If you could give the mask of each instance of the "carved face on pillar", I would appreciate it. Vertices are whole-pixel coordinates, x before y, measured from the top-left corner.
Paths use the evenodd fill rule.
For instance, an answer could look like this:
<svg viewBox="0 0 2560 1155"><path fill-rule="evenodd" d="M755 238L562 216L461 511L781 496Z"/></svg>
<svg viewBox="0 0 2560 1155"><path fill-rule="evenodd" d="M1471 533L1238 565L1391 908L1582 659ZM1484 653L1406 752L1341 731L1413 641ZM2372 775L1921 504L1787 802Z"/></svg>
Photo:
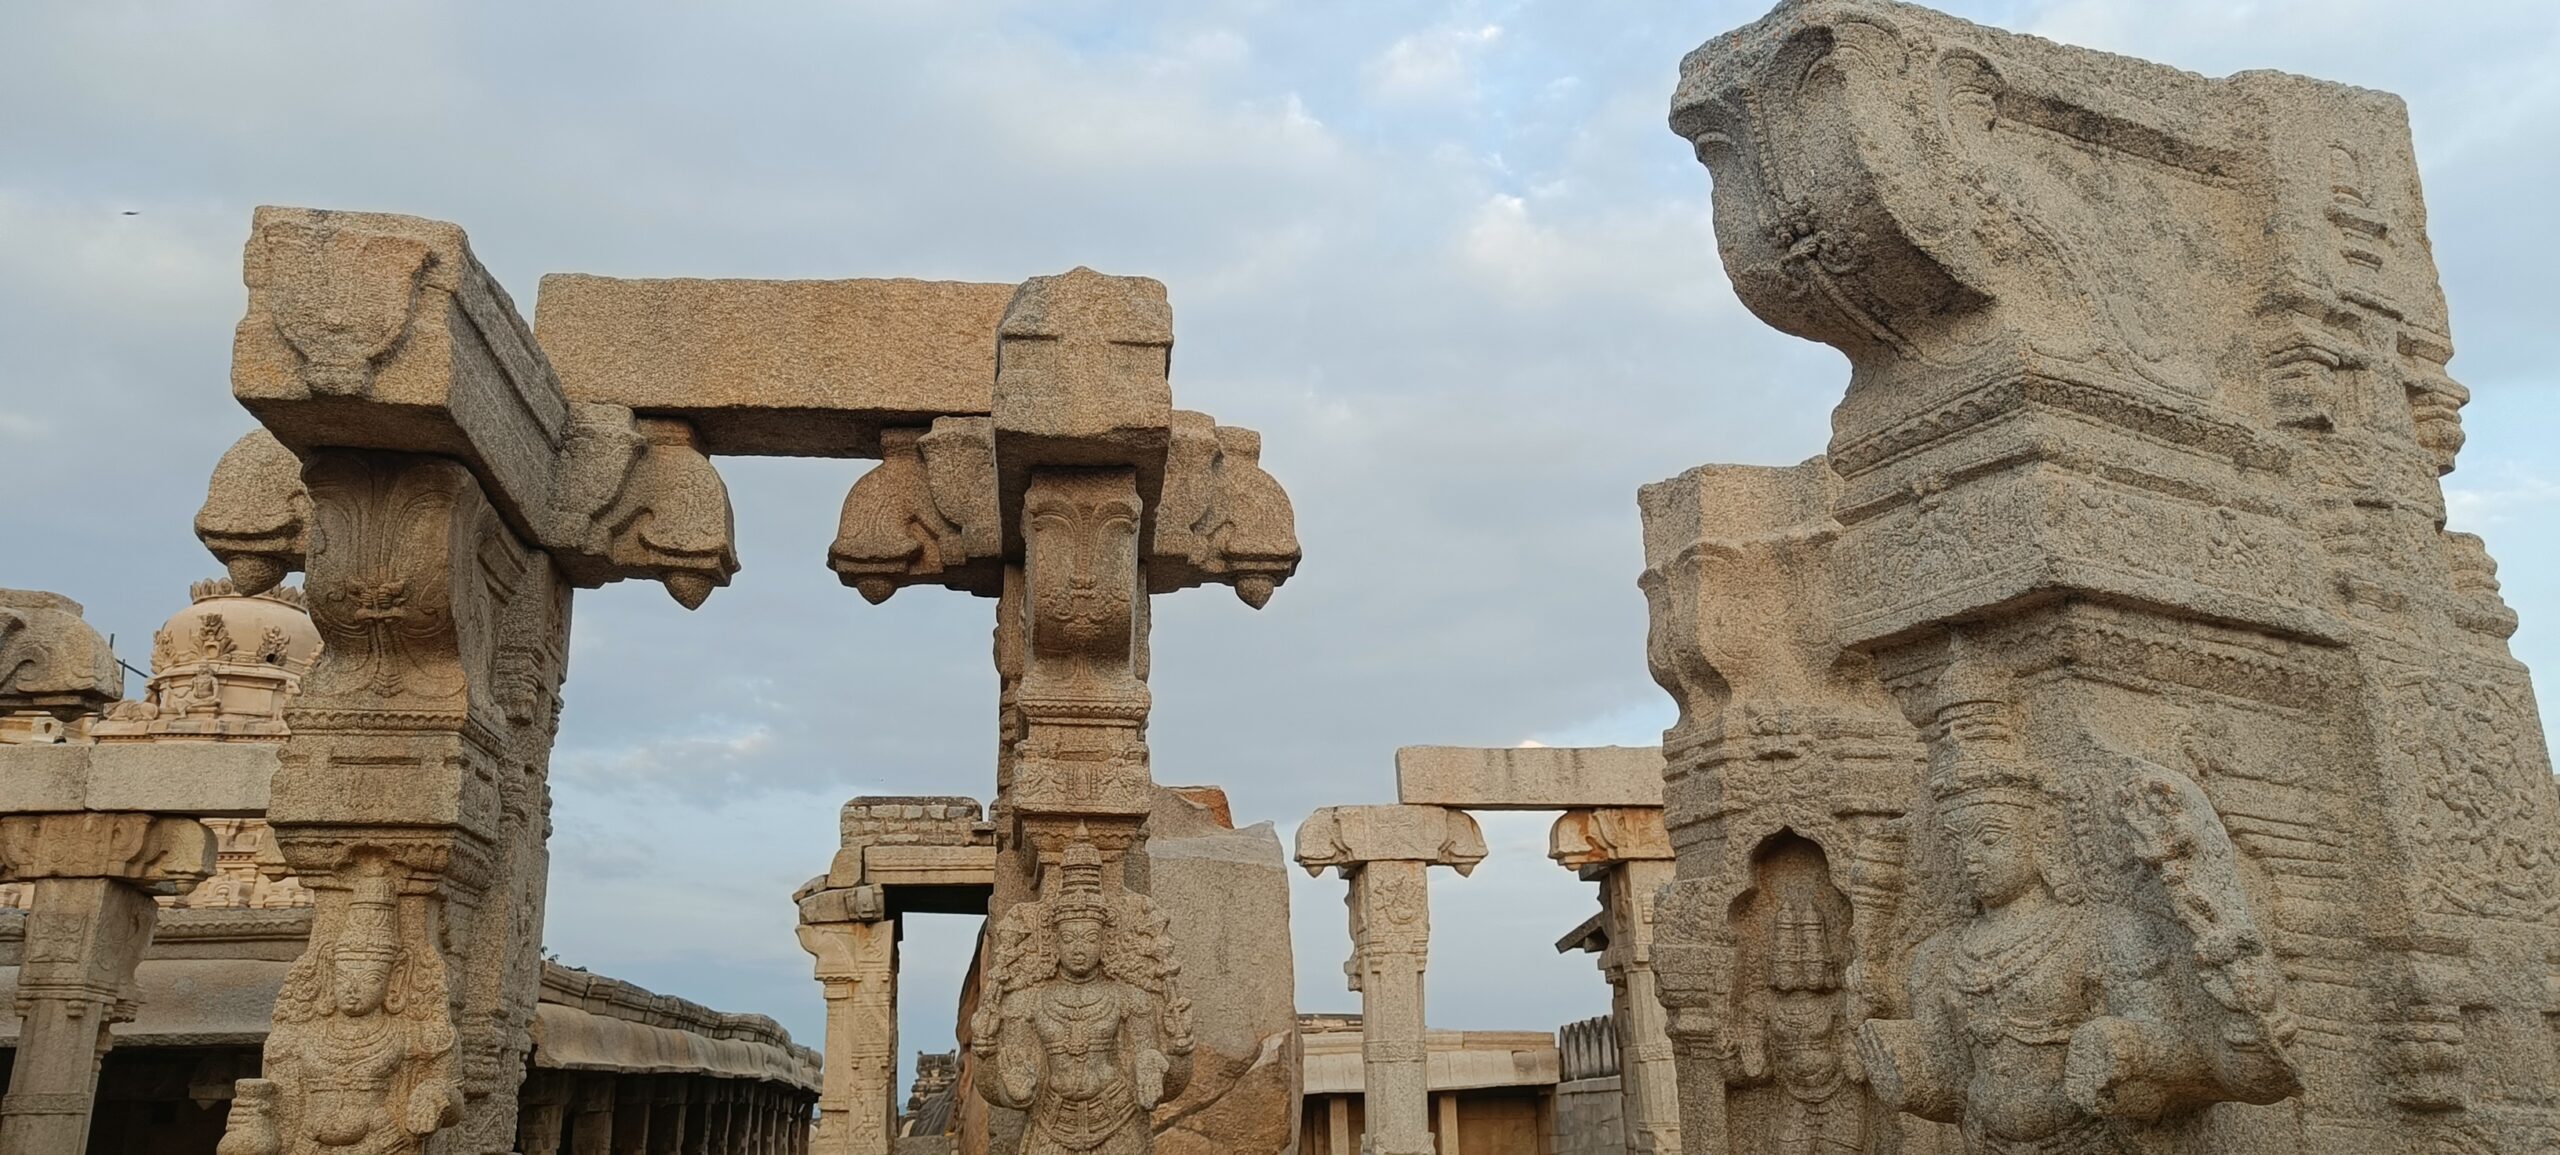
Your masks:
<svg viewBox="0 0 2560 1155"><path fill-rule="evenodd" d="M1098 919L1080 917L1061 922L1056 929L1060 973L1080 982L1093 976L1101 965L1104 924Z"/></svg>
<svg viewBox="0 0 2560 1155"><path fill-rule="evenodd" d="M1985 909L2002 908L2044 884L2039 818L2051 819L2050 809L2004 798L1999 800L1977 799L1947 809L1943 822L1971 893Z"/></svg>
<svg viewBox="0 0 2560 1155"><path fill-rule="evenodd" d="M1029 568L1034 613L1033 638L1034 651L1043 658L1125 656L1133 620L1135 545L1140 513L1134 494L1102 484L1078 484L1037 490L1026 513L1034 549L1042 555Z"/></svg>
<svg viewBox="0 0 2560 1155"><path fill-rule="evenodd" d="M387 997L394 960L386 954L341 950L334 955L332 1001L338 1015L351 1018L367 1016L382 1008Z"/></svg>

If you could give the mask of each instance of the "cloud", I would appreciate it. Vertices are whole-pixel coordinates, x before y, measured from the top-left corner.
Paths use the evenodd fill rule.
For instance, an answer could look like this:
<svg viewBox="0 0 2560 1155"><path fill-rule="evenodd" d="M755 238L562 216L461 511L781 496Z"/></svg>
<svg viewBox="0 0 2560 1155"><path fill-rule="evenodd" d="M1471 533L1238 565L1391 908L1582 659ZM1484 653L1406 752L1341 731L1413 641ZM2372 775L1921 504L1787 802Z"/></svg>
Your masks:
<svg viewBox="0 0 2560 1155"><path fill-rule="evenodd" d="M1369 63L1368 71L1372 92L1383 99L1448 101L1476 96L1479 62L1504 36L1503 26L1493 23L1473 24L1442 24L1400 36Z"/></svg>

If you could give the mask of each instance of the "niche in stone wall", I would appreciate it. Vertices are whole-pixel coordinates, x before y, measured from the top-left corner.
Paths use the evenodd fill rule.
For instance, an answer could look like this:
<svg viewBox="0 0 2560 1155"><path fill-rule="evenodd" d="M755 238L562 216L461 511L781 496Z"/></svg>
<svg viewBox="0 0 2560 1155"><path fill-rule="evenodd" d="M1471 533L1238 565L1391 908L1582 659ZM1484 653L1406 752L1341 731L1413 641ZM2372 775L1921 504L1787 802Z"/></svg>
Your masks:
<svg viewBox="0 0 2560 1155"><path fill-rule="evenodd" d="M1831 879L1828 857L1820 845L1789 830L1763 841L1752 858L1752 886L1735 900L1729 916L1734 953L1732 1008L1727 1046L1728 1130L1735 1155L1843 1155L1868 1149L1869 1120L1854 1049L1854 1020L1845 974L1851 954L1852 905Z"/></svg>

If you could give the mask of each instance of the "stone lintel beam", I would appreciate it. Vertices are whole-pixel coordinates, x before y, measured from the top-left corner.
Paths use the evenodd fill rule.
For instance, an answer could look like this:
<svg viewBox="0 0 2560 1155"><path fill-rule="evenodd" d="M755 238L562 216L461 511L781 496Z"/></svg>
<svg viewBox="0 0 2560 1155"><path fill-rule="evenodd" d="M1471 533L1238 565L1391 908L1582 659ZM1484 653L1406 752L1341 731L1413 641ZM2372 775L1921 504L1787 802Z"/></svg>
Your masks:
<svg viewBox="0 0 2560 1155"><path fill-rule="evenodd" d="M888 279L792 280L618 278L556 273L542 279L533 328L569 398L684 419L696 428L706 454L877 458L884 429L929 426L936 417L986 416L991 412L997 371L996 331L1018 289L1014 284Z"/></svg>
<svg viewBox="0 0 2560 1155"><path fill-rule="evenodd" d="M1662 751L1655 747L1530 747L1496 748L1413 746L1397 749L1398 799L1405 804L1484 810L1544 810L1598 807L1660 807L1662 800Z"/></svg>
<svg viewBox="0 0 2560 1155"><path fill-rule="evenodd" d="M1370 862L1405 861L1453 867L1464 877L1488 853L1478 823L1463 811L1433 806L1390 804L1328 807L1314 812L1298 829L1295 860L1313 876L1329 867L1348 877Z"/></svg>
<svg viewBox="0 0 2560 1155"><path fill-rule="evenodd" d="M321 450L358 449L433 454L464 462L508 526L551 554L571 583L588 587L633 576L662 581L686 606L696 605L736 570L726 491L684 420L635 417L627 406L570 400L508 295L476 260L460 227L419 217L269 206L258 209L243 263L251 299L234 341L233 392L281 446L304 459ZM292 517L309 506L273 452L251 445L226 456L209 505L244 504L238 511L210 507L198 520L208 544L232 569L244 592L264 590L301 561L290 549L308 534Z"/></svg>
<svg viewBox="0 0 2560 1155"><path fill-rule="evenodd" d="M1587 878L1633 861L1672 861L1676 857L1664 826L1661 807L1600 807L1565 811L1551 827L1549 857L1561 866L1580 872Z"/></svg>
<svg viewBox="0 0 2560 1155"><path fill-rule="evenodd" d="M267 812L271 781L278 767L279 747L273 743L169 742L101 745L36 745L0 748L0 814L94 811L130 811L210 817L261 817Z"/></svg>
<svg viewBox="0 0 2560 1155"><path fill-rule="evenodd" d="M184 893L213 872L215 848L212 831L193 818L122 812L83 811L66 813L0 815L0 881L15 882L69 878L100 878L116 880L153 895Z"/></svg>
<svg viewBox="0 0 2560 1155"><path fill-rule="evenodd" d="M193 819L136 813L83 812L0 816L0 881L33 883L34 898L18 985L19 1042L5 1098L0 1098L0 1155L30 1155L86 1149L101 1060L112 1043L109 1029L114 1022L130 1021L139 1005L133 974L157 921L156 895L184 893L214 871L215 847L211 830Z"/></svg>
<svg viewBox="0 0 2560 1155"><path fill-rule="evenodd" d="M64 718L99 713L122 696L122 669L103 636L84 621L82 605L65 596L44 591L0 589L0 714L23 711L38 711Z"/></svg>

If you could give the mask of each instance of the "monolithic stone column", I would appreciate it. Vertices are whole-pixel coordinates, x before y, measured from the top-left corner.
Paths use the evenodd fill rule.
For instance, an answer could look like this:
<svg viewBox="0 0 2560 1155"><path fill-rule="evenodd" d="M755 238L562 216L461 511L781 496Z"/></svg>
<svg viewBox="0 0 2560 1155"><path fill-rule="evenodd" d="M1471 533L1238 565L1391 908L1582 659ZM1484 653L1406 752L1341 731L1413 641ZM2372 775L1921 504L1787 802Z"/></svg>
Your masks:
<svg viewBox="0 0 2560 1155"><path fill-rule="evenodd" d="M559 1155L571 1092L571 1077L567 1072L545 1070L529 1072L520 1100L518 1151L523 1155Z"/></svg>
<svg viewBox="0 0 2560 1155"><path fill-rule="evenodd" d="M317 897L313 937L281 993L263 1067L273 1107L235 1147L250 1154L304 1155L353 1141L330 1137L360 1126L385 1155L414 1155L441 1129L460 1126L459 1146L478 1153L511 1147L538 983L547 822L547 761L565 662L570 588L637 576L663 581L682 604L695 605L735 569L724 490L680 423L640 420L616 405L570 403L520 318L453 226L406 217L271 208L259 210L245 261L251 300L234 345L233 392L266 428L237 444L218 467L197 531L248 596L300 568L324 649L292 706L269 814L284 859ZM389 1060L348 1068L342 1056L360 1050Z"/></svg>
<svg viewBox="0 0 2560 1155"><path fill-rule="evenodd" d="M572 1105L572 1155L613 1155L612 1137L616 1110L616 1077L608 1074L582 1073L574 1077Z"/></svg>
<svg viewBox="0 0 2560 1155"><path fill-rule="evenodd" d="M1567 811L1551 830L1550 857L1586 879L1599 882L1605 947L1598 962L1612 987L1627 1150L1652 1155L1674 1155L1681 1150L1676 1067L1654 973L1655 895L1673 876L1673 855L1658 808L1611 808Z"/></svg>
<svg viewBox="0 0 2560 1155"><path fill-rule="evenodd" d="M2403 108L2388 95L2263 71L2218 80L1983 28L1905 5L1791 5L1687 59L1672 121L1714 172L1719 250L1744 301L1777 327L1842 349L1853 368L1829 449L1833 639L1880 681L1928 745L1925 788L1907 794L1907 864L1892 886L1913 938L1904 1006L1885 1006L1859 1029L1861 1062L1879 1101L2024 1150L2534 1151L2555 1133L2548 1097L2504 1092L2560 1080L2551 1019L2560 917L2560 812L2529 680L2505 645L2514 625L2479 539L2446 532L2440 475L2454 467L2465 390L2444 373L2453 350ZM1770 926L1812 939L1841 908L1808 883L1773 881ZM1862 890L1859 868L1782 846L1769 867Z"/></svg>
<svg viewBox="0 0 2560 1155"><path fill-rule="evenodd" d="M649 1155L681 1155L692 1108L686 1076L663 1075L654 1077L652 1088L653 1104L649 1136Z"/></svg>
<svg viewBox="0 0 2560 1155"><path fill-rule="evenodd" d="M5 1098L0 1098L0 1155L42 1155L86 1149L100 1063L111 1045L110 1024L131 1019L137 1007L134 971L156 922L155 895L182 893L213 873L213 841L209 830L195 820L128 813L81 812L0 817L0 879L33 884L33 906L26 919L25 953L16 989L21 1032Z"/></svg>
<svg viewBox="0 0 2560 1155"><path fill-rule="evenodd" d="M1296 858L1312 875L1332 866L1350 885L1348 904L1354 955L1345 968L1351 987L1362 995L1366 1155L1432 1155L1424 983L1428 960L1429 914L1427 870L1433 865L1451 866L1465 876L1486 853L1480 830L1465 812L1425 806L1384 805L1324 808L1299 827Z"/></svg>
<svg viewBox="0 0 2560 1155"><path fill-rule="evenodd" d="M654 1108L648 1076L617 1075L617 1090L612 1125L611 1155L648 1155L651 1124Z"/></svg>
<svg viewBox="0 0 2560 1155"><path fill-rule="evenodd" d="M898 922L883 915L878 887L823 891L802 902L798 934L803 947L812 955L827 1005L824 1078L814 1141L819 1155L888 1155L896 1131L897 1009L896 985Z"/></svg>

